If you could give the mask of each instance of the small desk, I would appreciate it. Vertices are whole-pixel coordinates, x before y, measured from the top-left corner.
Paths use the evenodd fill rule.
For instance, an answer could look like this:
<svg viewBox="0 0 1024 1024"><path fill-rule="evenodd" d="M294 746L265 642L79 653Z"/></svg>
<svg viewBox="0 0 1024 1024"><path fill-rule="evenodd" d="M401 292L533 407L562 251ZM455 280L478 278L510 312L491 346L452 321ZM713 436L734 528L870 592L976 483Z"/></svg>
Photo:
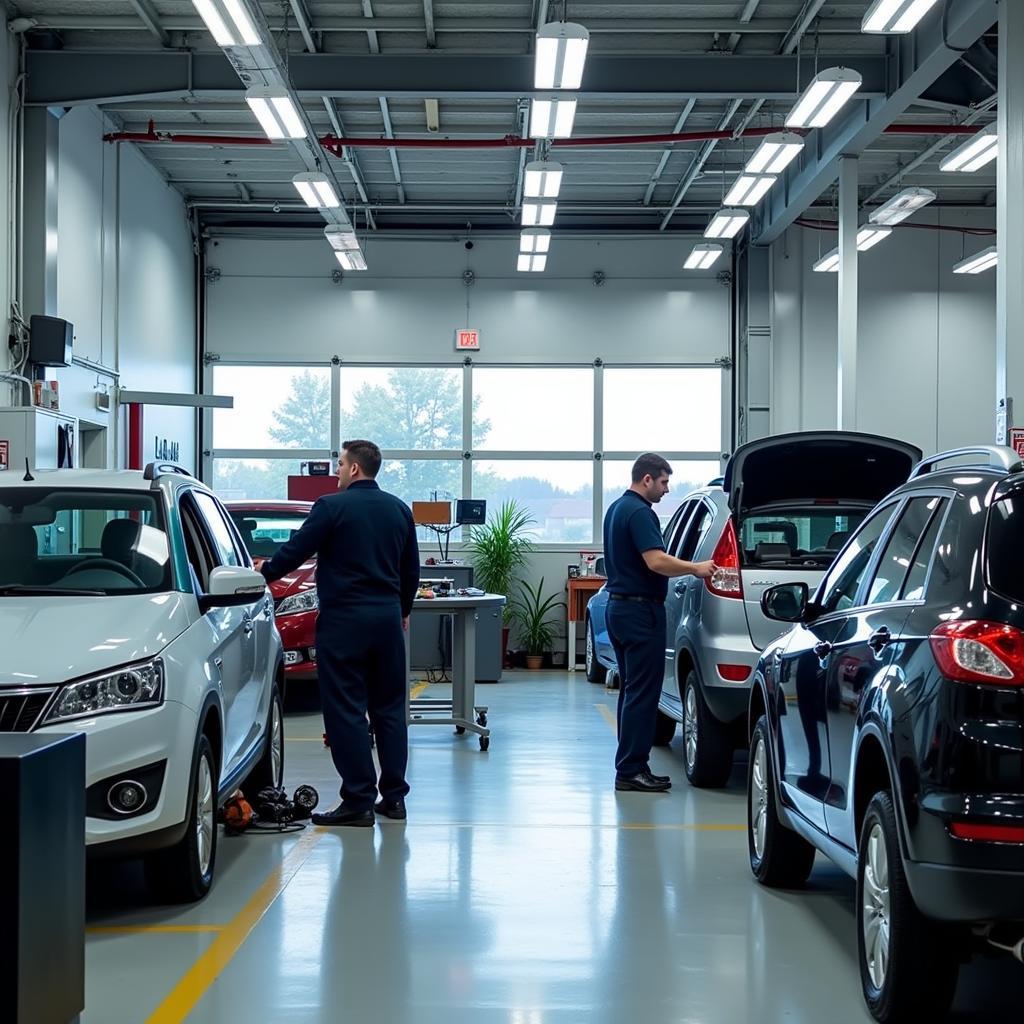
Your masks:
<svg viewBox="0 0 1024 1024"><path fill-rule="evenodd" d="M606 583L606 576L581 576L567 579L568 598L567 603L567 628L568 640L567 664L569 672L576 671L576 623L585 621L587 605L590 599Z"/></svg>
<svg viewBox="0 0 1024 1024"><path fill-rule="evenodd" d="M485 752L489 747L489 730L487 726L487 706L475 706L476 660L476 625L480 610L502 607L507 601L503 595L486 594L478 597L451 596L446 598L418 599L413 603L412 618L428 615L452 615L453 621L452 680L452 700L426 699L410 700L408 686L410 675L410 647L406 633L406 666L407 684L406 717L409 724L435 724L455 726L457 733L471 731L480 737L480 749Z"/></svg>

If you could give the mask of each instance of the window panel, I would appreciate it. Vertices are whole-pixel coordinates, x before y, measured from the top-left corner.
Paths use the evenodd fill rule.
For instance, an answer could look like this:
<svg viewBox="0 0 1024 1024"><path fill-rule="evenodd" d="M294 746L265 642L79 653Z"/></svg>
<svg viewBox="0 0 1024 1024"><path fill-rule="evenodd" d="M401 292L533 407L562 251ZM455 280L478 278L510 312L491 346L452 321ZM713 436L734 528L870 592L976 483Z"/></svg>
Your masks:
<svg viewBox="0 0 1024 1024"><path fill-rule="evenodd" d="M594 448L594 373L593 369L533 368L474 368L473 387L476 405L473 434L473 447L480 450L528 452L573 451L592 452Z"/></svg>
<svg viewBox="0 0 1024 1024"><path fill-rule="evenodd" d="M210 486L222 501L245 500L287 500L287 476L300 475L302 462L292 459L243 460L218 458L213 460L213 474Z"/></svg>
<svg viewBox="0 0 1024 1024"><path fill-rule="evenodd" d="M609 451L719 451L722 443L722 371L717 368L665 368L644 369L604 369L603 448Z"/></svg>
<svg viewBox="0 0 1024 1024"><path fill-rule="evenodd" d="M875 575L870 584L867 604L881 604L896 600L911 566L911 561L921 536L940 501L938 497L919 497L909 502L896 525L879 560Z"/></svg>
<svg viewBox="0 0 1024 1024"><path fill-rule="evenodd" d="M473 460L473 497L487 500L489 515L505 501L512 499L529 510L535 521L530 531L533 540L540 543L580 543L591 545L593 541L593 463L589 461L535 461Z"/></svg>
<svg viewBox="0 0 1024 1024"><path fill-rule="evenodd" d="M213 409L213 447L220 449L330 448L330 370L326 367L295 366L213 366L213 388L215 394L233 396L234 409Z"/></svg>
<svg viewBox="0 0 1024 1024"><path fill-rule="evenodd" d="M890 503L866 521L834 564L822 588L821 606L825 612L842 611L852 606L874 550L889 521L896 506Z"/></svg>
<svg viewBox="0 0 1024 1024"><path fill-rule="evenodd" d="M905 582L901 599L911 601L924 599L925 594L925 586L935 550L936 541L949 500L943 499L940 508L936 510L916 552Z"/></svg>
<svg viewBox="0 0 1024 1024"><path fill-rule="evenodd" d="M417 368L353 367L341 366L340 378L341 440L366 439L373 441L382 449L448 451L462 451L463 377L461 369L424 367Z"/></svg>
<svg viewBox="0 0 1024 1024"><path fill-rule="evenodd" d="M672 462L673 473L670 479L670 492L654 505L654 509L664 527L687 494L696 489L706 487L710 481L719 475L719 463L715 461ZM604 460L603 509L605 514L610 504L631 486L631 471L634 460Z"/></svg>

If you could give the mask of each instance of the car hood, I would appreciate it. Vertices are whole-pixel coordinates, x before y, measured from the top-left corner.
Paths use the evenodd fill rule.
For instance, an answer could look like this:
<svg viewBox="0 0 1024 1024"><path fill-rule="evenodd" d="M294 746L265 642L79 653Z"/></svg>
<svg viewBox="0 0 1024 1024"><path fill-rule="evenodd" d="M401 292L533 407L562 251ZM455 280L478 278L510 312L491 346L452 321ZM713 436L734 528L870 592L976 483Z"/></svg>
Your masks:
<svg viewBox="0 0 1024 1024"><path fill-rule="evenodd" d="M316 558L306 562L297 569L269 585L273 597L276 603L286 597L309 589L315 586ZM258 569L266 559L255 558L253 563Z"/></svg>
<svg viewBox="0 0 1024 1024"><path fill-rule="evenodd" d="M732 513L782 502L801 502L815 499L874 504L908 479L912 467L922 456L921 450L910 444L886 437L843 431L815 431L779 435L751 442L736 449L728 464L723 485Z"/></svg>
<svg viewBox="0 0 1024 1024"><path fill-rule="evenodd" d="M0 684L41 685L71 680L155 656L188 627L191 620L187 595L175 592L161 594L97 597L0 597Z"/></svg>

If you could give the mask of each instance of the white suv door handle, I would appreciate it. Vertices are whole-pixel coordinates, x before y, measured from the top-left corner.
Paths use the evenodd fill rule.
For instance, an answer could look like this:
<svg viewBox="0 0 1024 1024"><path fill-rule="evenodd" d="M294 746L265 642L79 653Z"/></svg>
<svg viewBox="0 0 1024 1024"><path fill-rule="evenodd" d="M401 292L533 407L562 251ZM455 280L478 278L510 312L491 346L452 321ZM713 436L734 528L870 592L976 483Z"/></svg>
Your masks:
<svg viewBox="0 0 1024 1024"><path fill-rule="evenodd" d="M686 583L682 580L678 580L674 585L674 593L678 596L684 596L686 589Z"/></svg>
<svg viewBox="0 0 1024 1024"><path fill-rule="evenodd" d="M243 620L243 630L246 636L251 635L254 629L254 624L252 618L247 614Z"/></svg>

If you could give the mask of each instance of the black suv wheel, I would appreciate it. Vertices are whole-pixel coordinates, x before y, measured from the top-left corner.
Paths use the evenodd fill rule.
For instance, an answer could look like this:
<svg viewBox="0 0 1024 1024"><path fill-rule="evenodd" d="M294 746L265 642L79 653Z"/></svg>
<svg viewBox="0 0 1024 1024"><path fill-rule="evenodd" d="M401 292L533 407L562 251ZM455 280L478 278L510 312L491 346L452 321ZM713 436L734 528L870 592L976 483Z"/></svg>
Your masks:
<svg viewBox="0 0 1024 1024"><path fill-rule="evenodd" d="M757 722L751 742L748 776L748 848L751 870L758 881L769 887L792 888L802 885L810 874L815 858L815 848L802 837L782 824L778 817L775 796L775 781L770 747L767 718L763 715Z"/></svg>
<svg viewBox="0 0 1024 1024"><path fill-rule="evenodd" d="M597 684L605 683L608 669L597 659L592 621L588 615L586 619L585 648L585 655L586 677L589 682ZM571 652L572 657L576 656Z"/></svg>
<svg viewBox="0 0 1024 1024"><path fill-rule="evenodd" d="M881 791L871 799L861 830L858 853L857 904L859 961L864 996L871 1014L880 1022L944 1017L954 997L959 967L955 937L951 930L925 918L914 905L903 867L894 805L889 793Z"/></svg>
<svg viewBox="0 0 1024 1024"><path fill-rule="evenodd" d="M732 772L733 750L728 728L713 716L702 695L695 671L691 670L686 679L683 698L683 756L686 775L691 785L703 788L718 788L724 786Z"/></svg>

